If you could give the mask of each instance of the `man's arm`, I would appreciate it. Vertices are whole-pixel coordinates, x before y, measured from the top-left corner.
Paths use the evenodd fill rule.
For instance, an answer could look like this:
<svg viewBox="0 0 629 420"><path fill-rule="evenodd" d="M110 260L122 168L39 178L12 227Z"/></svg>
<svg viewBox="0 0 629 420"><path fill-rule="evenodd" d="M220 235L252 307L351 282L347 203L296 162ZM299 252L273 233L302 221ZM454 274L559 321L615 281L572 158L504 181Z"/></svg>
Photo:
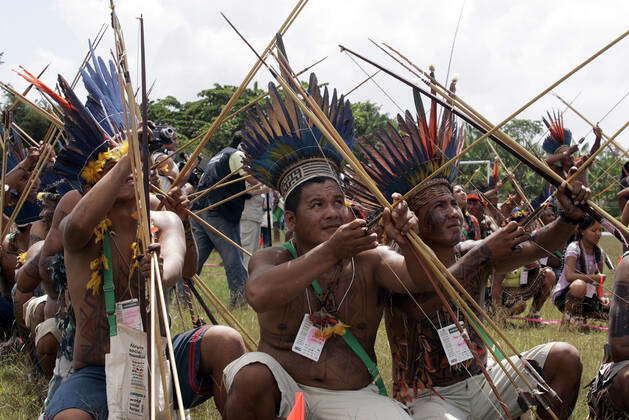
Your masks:
<svg viewBox="0 0 629 420"><path fill-rule="evenodd" d="M545 161L549 166L551 166L557 162L561 161L564 157L568 157L574 153L578 150L578 146L576 145L572 145L569 149L561 153L555 154L552 155L546 158Z"/></svg>
<svg viewBox="0 0 629 420"><path fill-rule="evenodd" d="M571 183L572 188L571 199L567 194L567 184L563 183L560 187L557 194L557 198L563 210L565 218L559 217L553 222L534 233L530 241L523 243L520 248L513 251L506 259L496 260L494 264L495 269L500 273L505 273L518 267L526 265L553 252L562 248L576 229L576 224L567 222L568 220L577 221L581 219L585 216L585 212L578 206L585 203L591 195L590 190L577 180Z"/></svg>
<svg viewBox="0 0 629 420"><path fill-rule="evenodd" d="M627 201L624 206L621 217L621 221L625 226L629 225L629 201Z"/></svg>
<svg viewBox="0 0 629 420"><path fill-rule="evenodd" d="M611 304L609 318L609 330L608 335L613 361L618 362L629 359L629 257L625 257L617 267L615 273L614 291Z"/></svg>
<svg viewBox="0 0 629 420"><path fill-rule="evenodd" d="M25 323L23 309L23 305L32 297L34 291L40 282L38 267L40 254L38 252L29 256L28 255L25 264L16 271L16 292L14 300L14 311L16 322L21 336L28 336L28 330Z"/></svg>
<svg viewBox="0 0 629 420"><path fill-rule="evenodd" d="M196 273L198 254L197 246L193 234L188 211L190 203L186 195L181 188L177 187L169 192L167 196L160 195L156 196L164 205L166 209L176 214L182 222L185 236L186 251L183 266L183 278L192 278Z"/></svg>
<svg viewBox="0 0 629 420"><path fill-rule="evenodd" d="M377 247L376 234L365 234L366 221L360 219L356 219L346 224L340 226L331 238L295 259L291 259L288 251L283 248L277 247L262 249L253 255L249 264L250 271L246 287L246 294L248 302L256 312L261 313L276 309L286 304L304 291L314 279L330 270L333 266L344 259L352 257L362 252Z"/></svg>
<svg viewBox="0 0 629 420"><path fill-rule="evenodd" d="M116 201L112 198L117 196L120 186L126 183L130 173L130 163L128 155L124 155L107 174L92 187L88 193L78 202L72 211L62 222L63 240L64 248L68 249L79 250L86 246L93 234L94 229L107 215Z"/></svg>
<svg viewBox="0 0 629 420"><path fill-rule="evenodd" d="M41 148L35 148L33 147L29 149L27 157L19 163L10 171L5 176L5 183L12 189L17 189L20 194L23 192L17 188L21 183L25 182L35 167L43 149Z"/></svg>
<svg viewBox="0 0 629 420"><path fill-rule="evenodd" d="M184 229L181 220L173 213L169 211L151 212L152 218L159 229L159 233L160 257L163 263L162 274L162 282L165 288L170 288L174 287L176 283L182 279L182 275L186 253L186 247Z"/></svg>

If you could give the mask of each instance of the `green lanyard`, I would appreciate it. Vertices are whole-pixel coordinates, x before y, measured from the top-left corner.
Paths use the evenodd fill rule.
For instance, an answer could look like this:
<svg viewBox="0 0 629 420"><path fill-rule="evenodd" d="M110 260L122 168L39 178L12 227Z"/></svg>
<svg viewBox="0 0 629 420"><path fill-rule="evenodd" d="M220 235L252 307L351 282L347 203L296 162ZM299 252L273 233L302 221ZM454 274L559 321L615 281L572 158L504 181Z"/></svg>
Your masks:
<svg viewBox="0 0 629 420"><path fill-rule="evenodd" d="M344 334L341 336L346 343L350 348L363 363L372 377L373 381L377 386L381 395L388 396L387 392L378 368L376 365L350 330L346 329ZM319 282L315 279L310 283L320 303L322 303L322 299L324 292ZM298 257L296 250L292 242L286 242L281 245L288 250L292 257L294 259ZM337 321L341 321L337 317Z"/></svg>
<svg viewBox="0 0 629 420"><path fill-rule="evenodd" d="M103 231L103 255L107 261L103 268L103 290L105 305L109 327L109 336L117 336L117 327L115 313L115 298L113 278L113 264L109 229Z"/></svg>

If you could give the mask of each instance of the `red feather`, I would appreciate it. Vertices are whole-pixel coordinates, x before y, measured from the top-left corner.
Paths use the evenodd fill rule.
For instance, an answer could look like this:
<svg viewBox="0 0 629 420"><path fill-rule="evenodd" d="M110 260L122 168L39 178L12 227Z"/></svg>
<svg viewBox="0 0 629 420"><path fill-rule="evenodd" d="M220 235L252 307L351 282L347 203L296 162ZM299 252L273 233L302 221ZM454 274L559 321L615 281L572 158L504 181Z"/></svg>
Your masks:
<svg viewBox="0 0 629 420"><path fill-rule="evenodd" d="M18 74L30 83L36 86L38 89L52 98L64 108L70 112L75 111L71 104L55 92L36 77L29 72L21 66L19 67L27 74L23 74L17 71Z"/></svg>

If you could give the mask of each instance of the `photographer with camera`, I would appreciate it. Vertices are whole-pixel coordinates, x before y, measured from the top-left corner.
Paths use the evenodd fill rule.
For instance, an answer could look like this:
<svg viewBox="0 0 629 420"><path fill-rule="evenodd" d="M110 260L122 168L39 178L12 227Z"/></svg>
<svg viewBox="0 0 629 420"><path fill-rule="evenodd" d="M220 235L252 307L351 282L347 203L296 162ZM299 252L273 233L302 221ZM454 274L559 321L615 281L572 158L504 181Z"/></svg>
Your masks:
<svg viewBox="0 0 629 420"><path fill-rule="evenodd" d="M194 203L193 210L198 211L244 191L246 187L245 180L251 184L258 184L256 180L251 177L243 178L246 174L242 168L244 153L237 148L242 139L241 131L237 131L230 144L212 157L204 169L204 173L198 185L197 191L205 190L222 179L226 186L214 189L202 198ZM236 307L245 306L244 289L247 278L242 252L212 232L196 220L191 220L198 251L197 273L201 272L203 266L213 249L217 250L221 256L224 265L230 292L230 307ZM239 245L241 245L240 232L240 220L248 194L243 194L200 214L203 219ZM231 173L230 177L224 178ZM238 179L237 182L229 183Z"/></svg>

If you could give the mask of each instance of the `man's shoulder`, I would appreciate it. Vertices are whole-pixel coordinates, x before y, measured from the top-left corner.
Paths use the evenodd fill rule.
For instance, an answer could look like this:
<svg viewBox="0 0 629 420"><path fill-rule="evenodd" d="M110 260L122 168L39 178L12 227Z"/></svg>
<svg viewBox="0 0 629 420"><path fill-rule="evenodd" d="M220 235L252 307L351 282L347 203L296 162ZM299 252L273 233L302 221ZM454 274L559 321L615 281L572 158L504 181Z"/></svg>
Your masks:
<svg viewBox="0 0 629 420"><path fill-rule="evenodd" d="M279 246L274 246L260 249L253 254L251 258L256 261L261 262L268 263L266 264L273 263L274 265L278 265L293 259L291 254L287 248L281 245Z"/></svg>

